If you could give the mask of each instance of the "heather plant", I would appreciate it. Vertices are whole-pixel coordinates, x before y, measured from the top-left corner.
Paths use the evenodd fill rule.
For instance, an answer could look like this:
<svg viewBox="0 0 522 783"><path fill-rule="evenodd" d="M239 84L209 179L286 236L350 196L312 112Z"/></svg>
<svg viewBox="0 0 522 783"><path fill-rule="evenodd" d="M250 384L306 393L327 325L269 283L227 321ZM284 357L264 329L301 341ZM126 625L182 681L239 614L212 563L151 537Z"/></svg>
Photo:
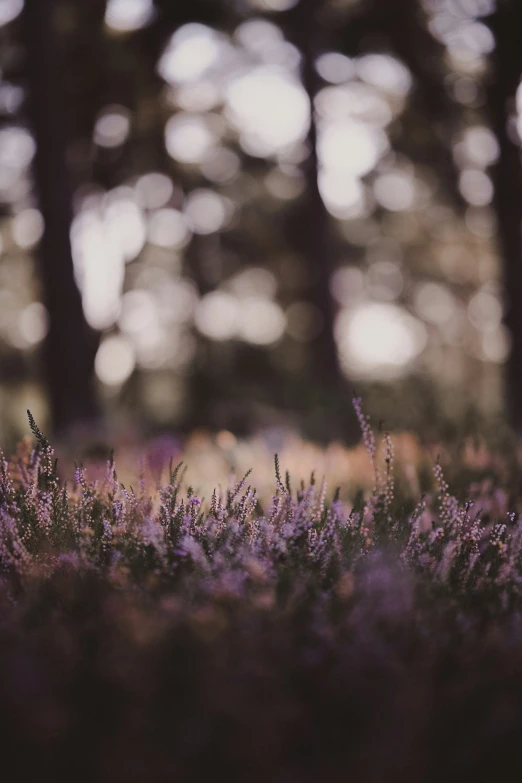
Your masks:
<svg viewBox="0 0 522 783"><path fill-rule="evenodd" d="M329 590L377 553L387 553L399 567L430 581L433 587L449 587L455 596L478 591L493 592L498 603L507 608L519 596L522 561L522 538L514 511L494 521L472 500L461 503L451 494L439 461L433 467L437 493L422 497L411 511L395 495L393 446L389 433L383 433L380 453L368 416L363 412L360 398L353 399L374 476L373 489L351 508L339 500L339 488L329 501L325 479L317 483L314 475L294 491L288 471L283 482L277 453L275 457L275 489L267 510L261 510L254 488L246 483L251 472L225 490L215 490L207 503L195 494L192 486L183 487L185 469L182 463L170 468L168 481L155 496L147 494L147 482L143 469L137 490L119 483L113 457L107 461L104 478L90 482L82 465L76 467L73 487L59 481L54 451L29 412L29 421L37 447L19 452L10 463L1 458L1 522L0 565L6 587L14 597L36 574L49 576L67 565L81 572L96 570L112 583L129 577L135 587L152 584L166 590L190 584L192 593L213 595L225 588L239 597L250 595L254 584L262 583L282 596L289 577L293 587L302 582L311 590Z"/></svg>
<svg viewBox="0 0 522 783"><path fill-rule="evenodd" d="M396 485L394 446L389 432L375 433L358 397L353 400L373 474L373 486L350 501L315 476L296 484L274 456L274 494L261 505L248 473L202 498L186 480L185 466L172 464L159 489L143 465L135 487L120 483L113 456L95 480L78 464L71 483L60 480L54 450L29 413L35 445L25 442L11 459L0 460L0 702L4 706L3 735L19 765L18 779L33 779L37 769L67 780L199 780L212 773L238 780L383 780L476 780L492 771L491 748L503 748L503 764L515 761L507 740L522 726L521 629L522 526L505 496L479 482L463 502L452 495L440 461L435 461L431 488L415 500ZM472 689L479 688L483 703L473 703Z"/></svg>

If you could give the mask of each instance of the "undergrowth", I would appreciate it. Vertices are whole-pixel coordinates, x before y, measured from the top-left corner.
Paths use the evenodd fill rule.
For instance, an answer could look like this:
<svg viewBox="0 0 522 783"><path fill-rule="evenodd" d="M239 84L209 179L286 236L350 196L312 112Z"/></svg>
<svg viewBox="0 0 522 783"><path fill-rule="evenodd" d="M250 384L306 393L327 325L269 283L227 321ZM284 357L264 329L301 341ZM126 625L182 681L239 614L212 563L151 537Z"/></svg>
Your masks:
<svg viewBox="0 0 522 783"><path fill-rule="evenodd" d="M296 486L275 455L273 497L262 509L248 475L203 500L186 481L184 464L171 465L167 482L156 493L144 470L135 488L121 484L112 457L102 478L92 482L79 464L71 487L60 480L53 448L29 413L29 422L36 444L0 461L0 727L7 754L18 767L17 781L46 772L59 779L123 781L200 780L211 774L235 780L307 781L378 780L425 781L483 779L519 761L511 740L522 726L522 525L514 510L497 517L475 491L462 503L451 494L439 461L433 465L433 490L413 503L396 489L393 440L386 432L377 439L357 397L353 402L374 474L373 490L350 505L314 476Z"/></svg>

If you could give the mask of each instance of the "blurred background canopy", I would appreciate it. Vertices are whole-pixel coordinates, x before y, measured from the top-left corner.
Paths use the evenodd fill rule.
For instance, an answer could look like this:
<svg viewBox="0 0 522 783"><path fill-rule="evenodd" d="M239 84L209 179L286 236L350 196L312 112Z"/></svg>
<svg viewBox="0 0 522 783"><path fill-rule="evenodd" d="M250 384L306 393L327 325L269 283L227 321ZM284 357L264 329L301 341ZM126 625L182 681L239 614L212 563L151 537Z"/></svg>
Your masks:
<svg viewBox="0 0 522 783"><path fill-rule="evenodd" d="M218 0L0 0L0 442L11 443L27 430L25 411L29 406L44 430L64 435L82 430L116 435L130 427L141 433L200 428L241 434L283 425L316 439L352 440L357 429L349 401L353 388L394 427L410 426L427 436L502 418L522 429L522 4L515 0Z"/></svg>

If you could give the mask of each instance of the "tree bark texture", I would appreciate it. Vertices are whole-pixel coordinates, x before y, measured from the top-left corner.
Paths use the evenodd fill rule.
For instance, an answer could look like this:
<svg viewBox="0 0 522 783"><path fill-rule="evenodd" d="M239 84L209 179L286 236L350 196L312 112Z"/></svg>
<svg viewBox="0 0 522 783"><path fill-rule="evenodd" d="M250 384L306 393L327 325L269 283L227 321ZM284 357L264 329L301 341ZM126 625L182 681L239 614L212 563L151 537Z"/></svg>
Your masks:
<svg viewBox="0 0 522 783"><path fill-rule="evenodd" d="M490 26L496 38L496 46L491 59L492 69L488 93L488 103L492 128L496 135L499 146L499 157L492 170L494 189L494 204L498 228L498 240L501 257L504 285L505 324L511 336L511 348L506 368L507 403L512 424L518 433L522 433L522 166L520 141L510 123L515 114L515 96L522 72L522 6L516 2L500 2L496 12L490 19Z"/></svg>
<svg viewBox="0 0 522 783"><path fill-rule="evenodd" d="M316 57L320 54L321 38L321 20L319 14L322 5L314 0L302 0L289 16L286 31L288 37L298 48L302 57L301 72L302 83L310 102L311 120L307 138L308 156L302 165L305 186L300 215L298 244L309 281L308 300L320 310L323 321L322 331L313 343L314 365L318 378L333 388L338 388L345 383L340 367L337 347L334 335L335 309L330 288L330 280L335 267L334 244L331 232L331 218L324 204L319 187L318 132L314 101L322 84L315 68Z"/></svg>
<svg viewBox="0 0 522 783"><path fill-rule="evenodd" d="M96 342L84 319L80 294L74 278L70 236L72 216L72 196L66 159L67 139L63 90L63 75L64 63L60 61L59 44L54 27L54 0L26 0L22 20L25 40L28 90L28 111L37 147L34 163L34 175L39 204L45 223L45 229L39 249L38 256L45 303L50 316L50 328L44 347L44 370L47 383L54 431L63 434L78 426L95 420L99 414L94 391L94 359Z"/></svg>

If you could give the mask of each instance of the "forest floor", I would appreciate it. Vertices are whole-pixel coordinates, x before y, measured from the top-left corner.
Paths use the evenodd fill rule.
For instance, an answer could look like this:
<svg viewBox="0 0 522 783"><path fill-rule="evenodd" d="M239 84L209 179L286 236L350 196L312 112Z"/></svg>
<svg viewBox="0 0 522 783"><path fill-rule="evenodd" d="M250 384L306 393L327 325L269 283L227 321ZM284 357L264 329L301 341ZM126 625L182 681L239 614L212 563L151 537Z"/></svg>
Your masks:
<svg viewBox="0 0 522 783"><path fill-rule="evenodd" d="M104 463L57 467L53 448L31 419L32 436L0 464L0 736L5 768L17 769L16 781L51 774L56 781L200 781L210 776L236 781L442 781L483 781L522 770L518 742L522 726L522 496L517 448L498 451L470 441L458 449L422 447L412 434L377 434L355 399L363 443L353 450L334 443L325 449L272 432L243 443L226 431L211 437L196 433L182 448L188 471L180 463L181 444L167 437L154 440L140 453L124 449Z"/></svg>

